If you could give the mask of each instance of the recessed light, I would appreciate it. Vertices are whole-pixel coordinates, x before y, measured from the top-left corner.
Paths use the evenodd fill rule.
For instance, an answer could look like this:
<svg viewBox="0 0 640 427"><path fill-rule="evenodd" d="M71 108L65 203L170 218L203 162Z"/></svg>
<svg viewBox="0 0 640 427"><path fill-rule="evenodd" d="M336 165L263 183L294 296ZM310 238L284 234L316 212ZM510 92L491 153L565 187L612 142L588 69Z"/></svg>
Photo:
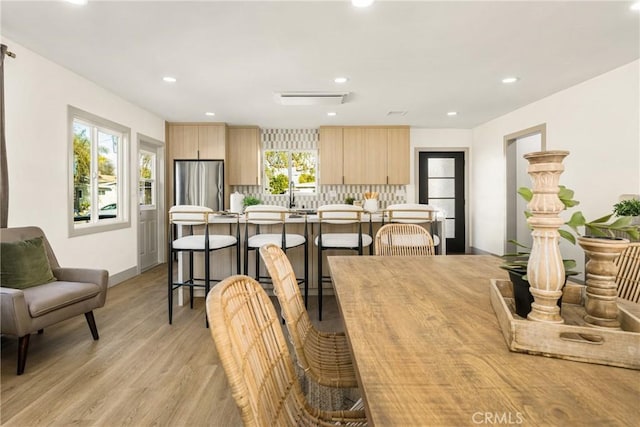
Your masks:
<svg viewBox="0 0 640 427"><path fill-rule="evenodd" d="M636 11L640 11L640 1L633 3L630 7L631 10Z"/></svg>
<svg viewBox="0 0 640 427"><path fill-rule="evenodd" d="M171 83L174 83L178 80L174 77L168 76L164 76L166 77L163 77L163 81Z"/></svg>
<svg viewBox="0 0 640 427"><path fill-rule="evenodd" d="M88 2L88 0L66 0L66 2L71 3L77 5L86 5Z"/></svg>
<svg viewBox="0 0 640 427"><path fill-rule="evenodd" d="M215 116L215 113L213 112L206 112L205 115L208 116Z"/></svg>
<svg viewBox="0 0 640 427"><path fill-rule="evenodd" d="M332 117L337 115L337 113L335 112L329 112L328 111L327 116L331 116Z"/></svg>
<svg viewBox="0 0 640 427"><path fill-rule="evenodd" d="M520 79L517 77L507 77L502 79L502 83L509 84L517 82Z"/></svg>
<svg viewBox="0 0 640 427"><path fill-rule="evenodd" d="M334 80L335 83L342 84L347 82L348 80L348 78L346 77L336 77Z"/></svg>
<svg viewBox="0 0 640 427"><path fill-rule="evenodd" d="M352 5L356 7L362 8L371 6L374 1L375 0L352 0Z"/></svg>
<svg viewBox="0 0 640 427"><path fill-rule="evenodd" d="M455 111L451 111L446 113L448 114L446 115L451 116L455 116L459 113Z"/></svg>

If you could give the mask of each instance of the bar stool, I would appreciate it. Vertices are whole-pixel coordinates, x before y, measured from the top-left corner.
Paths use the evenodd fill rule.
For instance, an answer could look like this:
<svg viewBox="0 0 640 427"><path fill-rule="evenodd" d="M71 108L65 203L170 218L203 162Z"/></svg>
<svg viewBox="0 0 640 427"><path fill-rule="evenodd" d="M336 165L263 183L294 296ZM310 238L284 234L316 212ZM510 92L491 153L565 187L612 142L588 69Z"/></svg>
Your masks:
<svg viewBox="0 0 640 427"><path fill-rule="evenodd" d="M318 249L318 317L321 322L322 318L322 299L323 295L322 284L331 281L330 276L323 276L323 251L328 250L346 250L357 251L359 256L363 254L363 248L371 245L373 241L372 237L368 234L362 234L362 217L363 211L362 207L345 204L322 205L317 209L318 217L318 235L315 240L315 244ZM342 227L347 226L351 229L353 224L357 224L357 232L335 232L323 233L323 224L329 224ZM371 230L371 219L369 215L369 227Z"/></svg>
<svg viewBox="0 0 640 427"><path fill-rule="evenodd" d="M239 219L235 216L236 228L236 235L209 234L210 215L216 213L211 209L207 207L191 205L176 205L169 210L168 253L168 306L169 324L172 324L173 304L173 291L183 287L189 287L190 303L190 308L193 308L194 288L205 288L205 298L210 289L210 284L219 282L224 279L212 279L210 269L210 253L218 250L236 247L236 272L240 273ZM173 256L185 252L189 253L188 263L188 275L186 279L174 281L173 276ZM194 253L204 253L204 278L194 278ZM203 234L194 234L194 226L204 226ZM189 230L189 234L183 235L181 229L186 226ZM177 233L178 237L174 236L174 226L178 227Z"/></svg>
<svg viewBox="0 0 640 427"><path fill-rule="evenodd" d="M304 234L286 233L287 221L291 216L291 211L285 207L274 205L253 205L245 208L244 260L244 274L248 276L249 251L256 251L255 258L255 280L261 283L273 283L270 275L260 276L260 257L256 250L267 244L274 244L281 248L286 253L291 248L304 247L304 278L296 278L298 285L304 283L304 294L305 308L308 303L308 236L306 215L300 215L304 220ZM249 225L255 225L255 234L249 236ZM278 232L274 233L271 229L264 233L262 232L265 227L271 228L276 227Z"/></svg>

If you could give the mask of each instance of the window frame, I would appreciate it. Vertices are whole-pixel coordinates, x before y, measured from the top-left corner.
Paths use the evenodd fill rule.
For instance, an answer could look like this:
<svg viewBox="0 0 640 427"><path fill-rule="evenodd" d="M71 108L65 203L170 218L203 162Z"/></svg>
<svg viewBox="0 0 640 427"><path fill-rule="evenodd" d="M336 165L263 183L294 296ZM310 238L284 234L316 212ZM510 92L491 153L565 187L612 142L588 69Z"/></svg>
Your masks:
<svg viewBox="0 0 640 427"><path fill-rule="evenodd" d="M67 169L68 191L68 204L67 217L69 237L74 237L127 228L131 226L130 217L130 196L131 192L130 185L130 140L131 130L127 127L72 106L68 105L67 119L68 139L68 162ZM116 133L122 136L118 146L117 182L118 182L117 208L118 212L116 218L99 220L87 223L75 223L74 218L74 200L75 196L74 179L74 122L77 120L94 128L103 129L109 133ZM92 177L92 186L95 184Z"/></svg>
<svg viewBox="0 0 640 427"><path fill-rule="evenodd" d="M298 149L286 148L282 149L276 148L266 148L262 150L262 174L263 184L262 189L265 195L274 196L289 196L290 187L285 193L279 194L274 194L270 192L269 185L269 180L267 176L267 165L266 152L284 152L288 153L288 173L289 185L291 184L293 176L292 153L309 152L313 154L315 159L315 185L312 192L305 192L298 190L294 190L294 194L301 195L314 195L318 194L319 179L318 178L319 150L317 149Z"/></svg>

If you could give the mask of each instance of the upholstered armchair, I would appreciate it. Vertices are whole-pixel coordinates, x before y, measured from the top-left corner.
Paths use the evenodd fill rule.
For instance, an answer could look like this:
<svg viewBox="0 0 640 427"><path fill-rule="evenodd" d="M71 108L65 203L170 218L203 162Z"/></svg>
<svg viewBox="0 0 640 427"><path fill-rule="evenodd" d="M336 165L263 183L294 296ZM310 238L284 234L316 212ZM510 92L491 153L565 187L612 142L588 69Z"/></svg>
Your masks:
<svg viewBox="0 0 640 427"><path fill-rule="evenodd" d="M17 375L24 373L30 334L35 332L42 333L45 328L62 321L81 314L85 315L94 340L98 341L99 337L93 314L94 309L104 306L107 292L108 274L106 270L70 268L61 268L42 230L38 226L0 229L2 270L0 276L1 333L17 336L19 341L18 348Z"/></svg>

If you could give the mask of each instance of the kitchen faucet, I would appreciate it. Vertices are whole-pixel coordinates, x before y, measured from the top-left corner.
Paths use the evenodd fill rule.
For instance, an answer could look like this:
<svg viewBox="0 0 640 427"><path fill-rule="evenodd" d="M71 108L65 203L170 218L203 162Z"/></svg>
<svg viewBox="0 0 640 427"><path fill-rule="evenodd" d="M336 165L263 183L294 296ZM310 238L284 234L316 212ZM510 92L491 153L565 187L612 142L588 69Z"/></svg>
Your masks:
<svg viewBox="0 0 640 427"><path fill-rule="evenodd" d="M292 209L295 207L294 185L294 184L293 180L292 182L291 180L289 187L289 208Z"/></svg>

